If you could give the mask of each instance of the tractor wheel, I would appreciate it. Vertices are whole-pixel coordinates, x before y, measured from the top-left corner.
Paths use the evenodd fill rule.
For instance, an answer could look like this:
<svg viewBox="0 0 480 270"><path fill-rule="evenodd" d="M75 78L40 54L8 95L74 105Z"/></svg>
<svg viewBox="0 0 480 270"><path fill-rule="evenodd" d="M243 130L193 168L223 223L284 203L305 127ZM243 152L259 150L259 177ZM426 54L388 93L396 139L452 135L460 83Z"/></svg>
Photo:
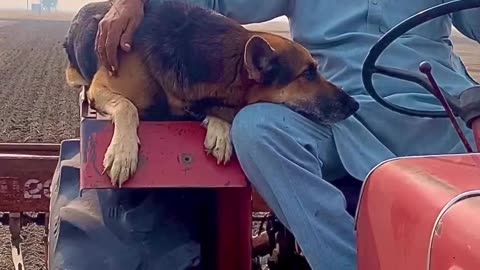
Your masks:
<svg viewBox="0 0 480 270"><path fill-rule="evenodd" d="M94 269L111 270L178 269L200 269L200 264L205 264L205 257L201 255L199 226L201 211L206 204L198 203L207 201L204 193L181 190L156 190L124 189L84 190L80 195L80 140L68 140L62 142L59 161L52 181L51 194L49 232L49 270L77 270Z"/></svg>

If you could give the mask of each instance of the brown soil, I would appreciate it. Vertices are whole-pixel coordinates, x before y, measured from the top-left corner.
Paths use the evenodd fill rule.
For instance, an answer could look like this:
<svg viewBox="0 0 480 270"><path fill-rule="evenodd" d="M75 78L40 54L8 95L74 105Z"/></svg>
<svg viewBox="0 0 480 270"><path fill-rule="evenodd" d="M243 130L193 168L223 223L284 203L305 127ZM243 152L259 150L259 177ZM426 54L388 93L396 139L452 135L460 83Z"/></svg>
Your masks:
<svg viewBox="0 0 480 270"><path fill-rule="evenodd" d="M78 94L64 84L64 68L66 61L61 45L63 38L68 26L68 22L44 21L0 21L0 142L59 142L64 139L76 137L79 124L77 101ZM44 269L43 263L44 253L42 240L43 232L41 228L34 226L28 226L23 233L24 240L23 249L27 270L34 269ZM456 50L462 55L469 69L475 78L480 81L480 61L478 55L479 44L455 35ZM10 247L9 234L6 227L0 227L0 270L13 270L10 254ZM288 35L288 25L277 23L269 23L265 29L269 31L278 31L284 35Z"/></svg>
<svg viewBox="0 0 480 270"><path fill-rule="evenodd" d="M66 60L61 44L68 27L68 22L24 21L0 23L0 142L59 142L64 139L75 137L79 124L77 102L78 94L65 85L63 76ZM43 233L42 228L35 226L28 226L23 233L24 240L23 249L24 258L27 269L43 269L44 250L42 241ZM7 227L0 227L0 269L5 270L13 269L11 258L9 235Z"/></svg>

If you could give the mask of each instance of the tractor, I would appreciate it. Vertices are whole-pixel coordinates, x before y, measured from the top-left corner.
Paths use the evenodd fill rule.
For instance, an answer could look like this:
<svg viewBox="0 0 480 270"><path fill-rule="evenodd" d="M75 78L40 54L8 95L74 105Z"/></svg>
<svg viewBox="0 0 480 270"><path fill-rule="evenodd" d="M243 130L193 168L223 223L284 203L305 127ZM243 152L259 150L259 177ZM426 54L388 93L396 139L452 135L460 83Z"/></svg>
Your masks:
<svg viewBox="0 0 480 270"><path fill-rule="evenodd" d="M12 256L16 269L24 269L21 247L20 231L25 224L34 223L45 227L46 262L49 269L154 269L159 265L171 270L176 259L165 250L160 258L154 254L156 241L172 241L172 249L182 249L187 257L177 261L190 261L190 266L181 269L211 269L230 270L261 269L261 264L268 264L269 269L310 269L293 235L285 229L262 199L249 184L236 159L224 168L205 155L202 144L205 131L198 122L140 121L139 134L142 143L137 173L120 189L113 188L107 176L103 174L102 160L113 131L111 122L95 112L88 102L83 88L79 98L81 117L80 139L63 140L60 144L0 144L0 201L1 223L9 226L11 234ZM480 7L480 0L456 0L429 8L407 18L384 34L371 49L364 62L362 76L366 91L380 104L394 111L416 117L441 117L450 119L467 150L465 154L404 157L384 161L373 169L361 185L343 178L333 182L346 194L348 211L355 217L358 247L358 270L423 269L480 270L480 156L465 138L457 121L463 121L474 131L476 148L480 148L480 85L467 89L459 96L451 96L438 86L427 61L421 63L417 72L377 65L377 60L392 42L414 27L438 17L462 10ZM416 83L434 95L444 107L445 111L421 111L400 107L387 101L377 94L372 80L374 73ZM159 207L173 219L182 219L195 233L195 242L175 246L176 239L164 238L170 221L158 219L154 211L145 211L149 205ZM85 258L82 251L93 248L96 255ZM260 223L259 230L252 236L252 223ZM185 211L192 215L176 215ZM163 234L157 232L156 228L163 228Z"/></svg>

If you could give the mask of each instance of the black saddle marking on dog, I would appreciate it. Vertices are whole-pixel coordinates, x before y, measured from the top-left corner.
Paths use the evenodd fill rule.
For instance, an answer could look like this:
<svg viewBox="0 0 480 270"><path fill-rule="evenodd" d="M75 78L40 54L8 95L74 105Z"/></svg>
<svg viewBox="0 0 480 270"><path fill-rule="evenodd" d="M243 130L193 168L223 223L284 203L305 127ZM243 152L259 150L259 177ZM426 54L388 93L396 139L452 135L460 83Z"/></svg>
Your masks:
<svg viewBox="0 0 480 270"><path fill-rule="evenodd" d="M207 9L178 1L166 1L162 2L150 1L147 5L144 19L134 38L134 46L142 55L155 78L162 78L162 72L169 71L174 71L179 86L184 90L198 83L214 83L226 79L233 80L224 76L235 76L238 74L225 74L225 65L232 62L224 59L242 56L244 47L235 46L240 49L235 53L234 48L225 49L223 37L232 36L245 37L245 29L232 20ZM236 36L234 32L239 32Z"/></svg>

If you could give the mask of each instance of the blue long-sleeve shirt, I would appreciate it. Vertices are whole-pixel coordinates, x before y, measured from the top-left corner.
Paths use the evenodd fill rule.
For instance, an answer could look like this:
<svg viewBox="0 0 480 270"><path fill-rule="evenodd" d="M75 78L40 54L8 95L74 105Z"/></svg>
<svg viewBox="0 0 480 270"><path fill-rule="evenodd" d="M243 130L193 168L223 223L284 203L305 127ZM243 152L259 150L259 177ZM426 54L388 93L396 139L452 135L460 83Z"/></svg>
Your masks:
<svg viewBox="0 0 480 270"><path fill-rule="evenodd" d="M323 76L342 87L360 102L360 111L355 115L333 127L336 144L342 160L348 172L362 179L373 166L385 159L397 156L425 154L438 154L464 151L455 132L446 119L434 119L411 117L391 112L374 102L364 89L361 77L361 68L368 51L384 33L401 21L418 12L446 1L441 0L193 0L187 0L201 6L213 9L244 24L262 22L283 15L288 17L292 38L306 47L319 62L319 69ZM474 84L459 57L454 53L452 43L449 38L453 25L462 33L472 39L480 41L480 9L472 9L437 18L415 28L408 32L387 48L377 63L418 72L418 64L426 59L433 65L433 73L439 84L443 89L453 94L457 94ZM381 76L374 76L374 83L381 96L387 97L389 101L404 106L427 110L442 110L437 100L428 92L415 84Z"/></svg>
<svg viewBox="0 0 480 270"><path fill-rule="evenodd" d="M368 51L381 35L404 19L422 10L448 1L440 0L298 0L187 0L215 10L244 24L266 21L284 15L288 17L293 39L306 47L319 60L321 73L328 79L343 87L352 94L365 93L361 79L361 66ZM459 87L469 85L471 82L465 82L465 69L458 56L454 53L449 39L452 24L462 33L472 39L480 40L480 10L473 9L438 18L413 29L387 49L378 62L410 70L418 70L418 64L425 59L432 62L434 75L439 78L441 86L452 91ZM379 88L388 94L397 93L399 89L391 89L392 79L379 81ZM411 85L405 86L411 89Z"/></svg>

